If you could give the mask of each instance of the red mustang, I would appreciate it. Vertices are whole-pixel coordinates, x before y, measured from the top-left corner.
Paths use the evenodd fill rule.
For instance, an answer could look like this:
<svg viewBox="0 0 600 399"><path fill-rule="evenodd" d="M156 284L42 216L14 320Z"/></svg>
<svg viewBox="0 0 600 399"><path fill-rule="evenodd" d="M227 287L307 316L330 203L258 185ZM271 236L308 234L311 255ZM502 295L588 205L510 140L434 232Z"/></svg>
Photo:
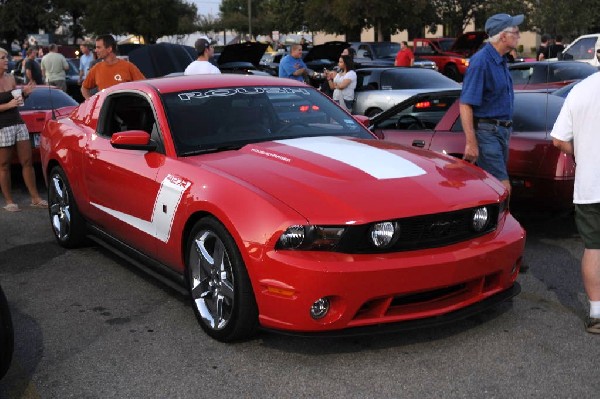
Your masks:
<svg viewBox="0 0 600 399"><path fill-rule="evenodd" d="M468 163L440 154L382 142L320 92L299 82L271 77L222 75L175 77L125 83L100 92L79 106L70 116L47 123L42 135L42 164L47 182L51 223L58 242L65 247L80 245L87 233L128 254L129 258L175 279L188 287L200 325L210 336L225 342L249 336L259 327L298 333L346 334L433 324L462 317L517 294L520 288L515 281L521 264L525 232L507 210L507 192L498 181Z"/></svg>
<svg viewBox="0 0 600 399"><path fill-rule="evenodd" d="M553 146L549 134L565 99L547 93L525 92L515 92L513 131L510 141L508 171L512 187L511 204L529 208L556 210L571 208L572 204L575 166L573 158L561 152ZM427 149L461 158L465 147L465 138L459 115L459 90L419 94L372 118L370 122L370 129L381 138L391 142Z"/></svg>

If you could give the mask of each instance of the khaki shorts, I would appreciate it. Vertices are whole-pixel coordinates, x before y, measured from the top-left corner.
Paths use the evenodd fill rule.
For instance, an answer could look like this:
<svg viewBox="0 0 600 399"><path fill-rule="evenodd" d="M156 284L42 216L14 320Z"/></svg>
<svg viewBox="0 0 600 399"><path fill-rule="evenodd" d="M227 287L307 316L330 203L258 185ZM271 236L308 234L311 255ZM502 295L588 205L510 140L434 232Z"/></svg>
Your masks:
<svg viewBox="0 0 600 399"><path fill-rule="evenodd" d="M10 126L4 128L0 128L0 147L10 147L15 145L17 141L22 141L30 139L29 133L25 124L20 124L16 125Z"/></svg>
<svg viewBox="0 0 600 399"><path fill-rule="evenodd" d="M585 249L600 249L600 203L595 203L591 204L575 204L575 220L578 231L584 243Z"/></svg>

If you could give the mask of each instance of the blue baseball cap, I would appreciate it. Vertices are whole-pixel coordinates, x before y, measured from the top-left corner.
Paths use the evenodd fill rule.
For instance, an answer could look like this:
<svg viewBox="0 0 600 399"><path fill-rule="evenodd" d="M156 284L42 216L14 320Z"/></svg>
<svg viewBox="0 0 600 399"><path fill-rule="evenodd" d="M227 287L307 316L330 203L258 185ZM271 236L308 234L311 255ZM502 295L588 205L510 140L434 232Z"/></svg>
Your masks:
<svg viewBox="0 0 600 399"><path fill-rule="evenodd" d="M524 15L520 14L521 15L511 16L508 14L496 14L486 20L485 26L485 32L491 37L499 33L509 27L513 26L517 26L521 24L524 20Z"/></svg>

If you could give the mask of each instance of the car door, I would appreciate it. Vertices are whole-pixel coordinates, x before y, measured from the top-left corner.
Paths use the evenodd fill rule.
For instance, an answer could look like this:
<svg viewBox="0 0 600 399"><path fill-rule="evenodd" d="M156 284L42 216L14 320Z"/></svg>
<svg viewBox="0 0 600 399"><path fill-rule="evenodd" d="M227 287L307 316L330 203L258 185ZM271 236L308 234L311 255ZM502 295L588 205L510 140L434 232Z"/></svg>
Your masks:
<svg viewBox="0 0 600 399"><path fill-rule="evenodd" d="M150 151L114 148L110 142L112 134L122 131L135 130L143 130L156 135L158 127L153 109L149 101L141 93L116 93L107 97L101 110L96 136L86 144L83 166L90 200L92 220L101 228L116 238L152 256L156 251L155 228L153 224L155 210L154 207L160 186L156 179L158 172L165 160L164 150Z"/></svg>
<svg viewBox="0 0 600 399"><path fill-rule="evenodd" d="M458 112L458 100L459 92L451 92L446 94L428 94L416 96L387 111L380 118L375 118L374 133L385 140L413 147L425 149L431 149L434 136L440 146L455 149L452 143L444 144L453 123L456 119Z"/></svg>

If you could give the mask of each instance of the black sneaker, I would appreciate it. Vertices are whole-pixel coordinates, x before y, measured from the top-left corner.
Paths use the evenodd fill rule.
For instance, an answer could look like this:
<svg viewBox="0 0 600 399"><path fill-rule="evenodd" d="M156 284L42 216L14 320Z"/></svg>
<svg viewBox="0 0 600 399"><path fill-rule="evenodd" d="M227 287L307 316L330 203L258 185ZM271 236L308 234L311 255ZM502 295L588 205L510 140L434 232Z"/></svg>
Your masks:
<svg viewBox="0 0 600 399"><path fill-rule="evenodd" d="M600 318L594 318L588 317L585 322L585 328L587 332L595 334L600 334Z"/></svg>

